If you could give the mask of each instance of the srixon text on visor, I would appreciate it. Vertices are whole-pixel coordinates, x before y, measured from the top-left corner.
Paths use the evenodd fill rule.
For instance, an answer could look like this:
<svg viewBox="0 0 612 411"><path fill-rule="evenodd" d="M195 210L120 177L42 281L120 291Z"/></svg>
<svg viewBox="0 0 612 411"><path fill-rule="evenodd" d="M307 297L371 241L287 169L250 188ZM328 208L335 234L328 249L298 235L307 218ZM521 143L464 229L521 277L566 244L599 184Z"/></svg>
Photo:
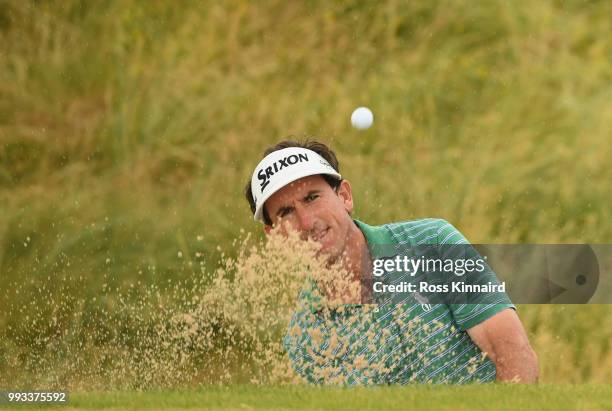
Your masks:
<svg viewBox="0 0 612 411"><path fill-rule="evenodd" d="M272 165L258 171L257 175L260 182L260 188L262 192L270 182L270 177L279 171L286 167L299 163L303 161L309 161L308 157L306 153L299 153L290 155L282 159L275 161Z"/></svg>

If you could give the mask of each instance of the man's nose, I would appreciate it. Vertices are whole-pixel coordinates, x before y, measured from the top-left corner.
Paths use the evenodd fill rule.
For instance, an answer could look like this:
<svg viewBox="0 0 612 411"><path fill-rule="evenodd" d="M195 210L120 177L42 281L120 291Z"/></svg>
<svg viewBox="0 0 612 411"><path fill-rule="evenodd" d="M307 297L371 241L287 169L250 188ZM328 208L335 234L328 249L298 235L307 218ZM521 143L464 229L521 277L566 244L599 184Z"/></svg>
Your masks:
<svg viewBox="0 0 612 411"><path fill-rule="evenodd" d="M296 214L300 230L303 232L309 232L313 229L314 223L314 217L312 212L305 208L296 208Z"/></svg>

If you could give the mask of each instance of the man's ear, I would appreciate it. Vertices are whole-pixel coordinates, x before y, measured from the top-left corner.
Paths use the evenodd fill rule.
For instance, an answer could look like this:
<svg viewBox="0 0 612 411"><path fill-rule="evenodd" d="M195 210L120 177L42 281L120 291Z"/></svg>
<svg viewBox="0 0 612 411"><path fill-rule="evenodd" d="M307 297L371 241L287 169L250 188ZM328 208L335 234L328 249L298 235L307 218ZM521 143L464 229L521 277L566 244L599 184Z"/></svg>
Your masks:
<svg viewBox="0 0 612 411"><path fill-rule="evenodd" d="M337 194L343 203L346 210L351 214L353 210L353 204L352 191L351 186L348 180L342 180L337 190Z"/></svg>

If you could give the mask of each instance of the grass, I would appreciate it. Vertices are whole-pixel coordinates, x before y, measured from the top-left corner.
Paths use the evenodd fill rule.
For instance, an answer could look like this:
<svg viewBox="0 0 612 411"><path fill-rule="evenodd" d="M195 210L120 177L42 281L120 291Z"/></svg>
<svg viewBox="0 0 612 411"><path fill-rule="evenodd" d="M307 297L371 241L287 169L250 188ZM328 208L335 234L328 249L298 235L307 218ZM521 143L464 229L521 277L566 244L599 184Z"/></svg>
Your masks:
<svg viewBox="0 0 612 411"><path fill-rule="evenodd" d="M66 335L80 323L96 328L93 312L112 305L118 295L203 276L217 268L222 255L236 255L232 243L242 229L261 237L261 228L253 222L240 191L264 148L287 135L313 135L331 143L341 160L341 171L353 184L357 217L373 224L423 217L442 217L452 222L474 243L612 242L608 209L612 199L609 137L612 133L612 27L610 2L557 1L500 3L460 1L333 4L324 1L250 3L115 1L4 1L0 3L0 377L8 366L9 354L16 346L26 362L28 350L40 350L39 338ZM610 306L523 307L524 322L541 357L545 382L610 382L612 365ZM375 116L374 128L362 133L350 128L349 113L360 104L371 107ZM42 305L46 308L43 324L56 314L61 320L55 329L32 327L30 319ZM105 284L117 294L98 299ZM58 300L63 308L59 314L53 307Z"/></svg>
<svg viewBox="0 0 612 411"><path fill-rule="evenodd" d="M502 385L474 386L420 386L349 389L293 387L284 388L240 386L202 389L195 391L116 392L96 393L75 393L70 395L68 409L90 410L101 409L111 410L126 409L130 410L143 409L175 410L184 409L215 410L375 410L435 409L440 410L487 410L492 408L502 410L607 410L612 399L612 390L609 385L587 385L506 386Z"/></svg>

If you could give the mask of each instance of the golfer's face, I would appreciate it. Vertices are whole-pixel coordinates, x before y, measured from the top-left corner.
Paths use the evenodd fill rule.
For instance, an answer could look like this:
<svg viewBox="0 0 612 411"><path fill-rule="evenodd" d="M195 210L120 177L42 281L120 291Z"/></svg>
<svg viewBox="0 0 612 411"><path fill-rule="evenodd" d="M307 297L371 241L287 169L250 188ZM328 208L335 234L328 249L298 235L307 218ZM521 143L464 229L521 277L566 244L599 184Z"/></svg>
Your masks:
<svg viewBox="0 0 612 411"><path fill-rule="evenodd" d="M274 226L280 225L281 230L293 229L298 231L303 239L311 238L322 245L321 251L333 257L340 255L345 249L350 226L353 222L349 214L353 207L350 184L344 180L335 192L319 174L302 178L284 187L273 195L266 201L265 206Z"/></svg>

